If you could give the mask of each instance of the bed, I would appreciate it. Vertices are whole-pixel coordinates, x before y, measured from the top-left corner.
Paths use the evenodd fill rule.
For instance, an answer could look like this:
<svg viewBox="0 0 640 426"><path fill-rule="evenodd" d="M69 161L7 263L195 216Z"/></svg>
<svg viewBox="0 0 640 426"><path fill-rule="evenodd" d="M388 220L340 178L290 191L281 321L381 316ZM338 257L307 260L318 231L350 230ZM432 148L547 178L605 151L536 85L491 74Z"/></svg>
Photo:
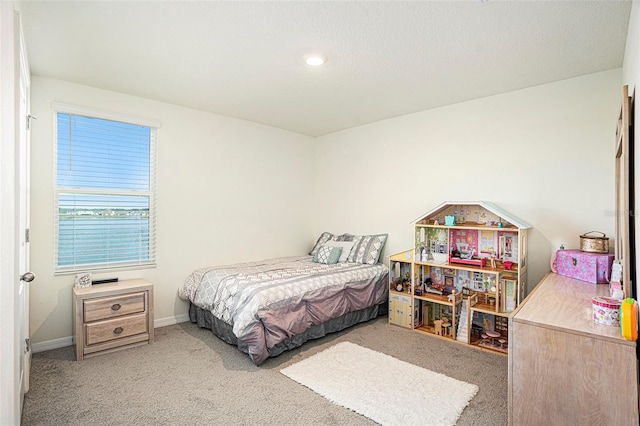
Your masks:
<svg viewBox="0 0 640 426"><path fill-rule="evenodd" d="M212 331L215 335L246 353L256 365L287 350L297 347L308 341L388 313L388 268L378 261L387 234L372 236L353 236L346 234L338 236L323 232L309 255L276 258L260 261L202 268L190 273L179 292L180 297L190 302L189 314L191 321Z"/></svg>

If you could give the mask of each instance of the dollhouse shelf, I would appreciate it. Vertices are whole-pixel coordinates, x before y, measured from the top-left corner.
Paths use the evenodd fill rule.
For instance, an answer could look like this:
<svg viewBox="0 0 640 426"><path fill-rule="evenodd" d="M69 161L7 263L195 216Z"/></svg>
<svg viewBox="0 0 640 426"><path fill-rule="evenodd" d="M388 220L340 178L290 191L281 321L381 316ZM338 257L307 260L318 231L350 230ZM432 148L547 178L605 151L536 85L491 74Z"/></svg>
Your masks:
<svg viewBox="0 0 640 426"><path fill-rule="evenodd" d="M499 274L504 273L517 273L516 267L515 263L511 270L507 270L502 267L491 268L488 264L482 267L472 265L452 263L440 263L416 261L414 263L417 265L421 265L433 267L442 267L446 268L453 267L459 270L475 271L478 272Z"/></svg>
<svg viewBox="0 0 640 426"><path fill-rule="evenodd" d="M472 311L494 315L503 317L508 318L511 314L511 312L496 312L495 307L487 304L478 304L471 307Z"/></svg>
<svg viewBox="0 0 640 426"><path fill-rule="evenodd" d="M503 354L508 352L508 319L523 298L526 286L527 244L527 231L532 226L489 202L448 202L440 205L416 220L414 224L415 238L414 248L390 256L389 309L389 323L483 349ZM460 263L451 259L455 251L470 257L479 264ZM451 226L444 225L446 216L454 216L459 224ZM442 291L442 295L427 291L427 289ZM398 284L402 286L402 291L397 291Z"/></svg>
<svg viewBox="0 0 640 426"><path fill-rule="evenodd" d="M427 293L423 293L423 295L421 296L415 296L413 297L417 300L421 300L434 302L440 304L449 306L453 306L453 301L449 300L447 295L442 295Z"/></svg>
<svg viewBox="0 0 640 426"><path fill-rule="evenodd" d="M515 227L500 227L493 225L489 226L484 224L474 223L465 222L464 224L459 224L451 226L444 225L426 224L416 223L415 227L420 228L420 227L429 228L453 228L473 230L481 230L504 231L508 231L517 232L519 228Z"/></svg>

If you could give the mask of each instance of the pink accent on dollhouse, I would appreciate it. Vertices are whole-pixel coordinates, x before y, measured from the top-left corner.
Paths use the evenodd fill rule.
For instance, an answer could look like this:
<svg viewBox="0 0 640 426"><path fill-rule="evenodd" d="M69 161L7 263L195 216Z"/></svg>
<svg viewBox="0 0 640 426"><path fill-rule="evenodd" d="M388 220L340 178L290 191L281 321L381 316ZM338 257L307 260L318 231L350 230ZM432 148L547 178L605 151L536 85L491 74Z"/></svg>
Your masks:
<svg viewBox="0 0 640 426"><path fill-rule="evenodd" d="M450 229L450 251L454 249L459 249L459 245L466 245L467 249L474 252L473 253L474 256L478 256L479 252L478 235L478 230L454 229Z"/></svg>
<svg viewBox="0 0 640 426"><path fill-rule="evenodd" d="M453 257L452 255L449 255L449 262L452 263L463 264L472 265L476 266L483 267L486 265L486 258L463 259Z"/></svg>

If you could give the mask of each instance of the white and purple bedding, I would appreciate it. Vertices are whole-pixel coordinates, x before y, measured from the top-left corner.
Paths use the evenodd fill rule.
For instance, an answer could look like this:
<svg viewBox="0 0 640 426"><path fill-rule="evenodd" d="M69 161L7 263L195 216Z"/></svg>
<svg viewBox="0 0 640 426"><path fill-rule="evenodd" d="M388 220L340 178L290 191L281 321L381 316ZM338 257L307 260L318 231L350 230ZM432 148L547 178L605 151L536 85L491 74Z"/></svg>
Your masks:
<svg viewBox="0 0 640 426"><path fill-rule="evenodd" d="M200 308L211 312L214 317L232 327L239 348L248 353L255 364L260 364L269 357L272 348L289 338L303 333L311 327L359 310L383 303L387 300L387 285L388 269L385 265L378 263L372 265L359 263L344 262L330 265L312 262L313 256L306 255L199 269L189 275L179 292L180 297Z"/></svg>

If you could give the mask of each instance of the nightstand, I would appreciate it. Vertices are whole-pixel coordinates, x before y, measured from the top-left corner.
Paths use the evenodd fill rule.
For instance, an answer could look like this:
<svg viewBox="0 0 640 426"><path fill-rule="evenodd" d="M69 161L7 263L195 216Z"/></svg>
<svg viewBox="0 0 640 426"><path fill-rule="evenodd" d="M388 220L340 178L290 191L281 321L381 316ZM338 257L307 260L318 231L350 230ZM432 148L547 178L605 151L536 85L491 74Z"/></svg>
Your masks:
<svg viewBox="0 0 640 426"><path fill-rule="evenodd" d="M122 280L115 283L100 284L85 288L73 288L73 321L77 362L83 360L83 358L136 346L153 343L154 337L153 294L153 284L143 279Z"/></svg>

